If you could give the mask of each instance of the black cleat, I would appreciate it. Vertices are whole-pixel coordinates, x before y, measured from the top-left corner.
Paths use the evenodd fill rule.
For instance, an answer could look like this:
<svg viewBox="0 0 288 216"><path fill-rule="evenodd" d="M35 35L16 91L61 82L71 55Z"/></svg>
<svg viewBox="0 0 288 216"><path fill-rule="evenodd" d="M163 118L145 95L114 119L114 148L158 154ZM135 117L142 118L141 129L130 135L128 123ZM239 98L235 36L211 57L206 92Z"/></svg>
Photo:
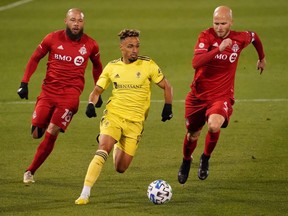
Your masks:
<svg viewBox="0 0 288 216"><path fill-rule="evenodd" d="M209 171L209 160L210 156L208 156L204 155L204 152L201 156L200 161L198 172L198 177L200 180L204 180L208 177Z"/></svg>
<svg viewBox="0 0 288 216"><path fill-rule="evenodd" d="M178 181L180 184L184 184L187 180L189 175L190 168L192 160L192 157L191 160L187 160L183 159L183 161L180 167L178 174Z"/></svg>

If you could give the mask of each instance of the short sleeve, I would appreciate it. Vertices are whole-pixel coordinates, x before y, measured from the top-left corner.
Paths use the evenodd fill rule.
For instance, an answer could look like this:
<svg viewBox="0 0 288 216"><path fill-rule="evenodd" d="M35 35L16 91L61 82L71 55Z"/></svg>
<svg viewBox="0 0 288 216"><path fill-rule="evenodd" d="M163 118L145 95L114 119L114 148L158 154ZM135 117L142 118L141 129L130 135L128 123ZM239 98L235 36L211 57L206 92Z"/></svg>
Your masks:
<svg viewBox="0 0 288 216"><path fill-rule="evenodd" d="M150 60L150 66L151 80L155 83L159 83L162 79L163 81L164 76L161 69L160 68L153 60Z"/></svg>
<svg viewBox="0 0 288 216"><path fill-rule="evenodd" d="M111 80L109 76L111 69L110 63L108 63L101 74L96 84L97 85L104 89L107 89L111 82Z"/></svg>

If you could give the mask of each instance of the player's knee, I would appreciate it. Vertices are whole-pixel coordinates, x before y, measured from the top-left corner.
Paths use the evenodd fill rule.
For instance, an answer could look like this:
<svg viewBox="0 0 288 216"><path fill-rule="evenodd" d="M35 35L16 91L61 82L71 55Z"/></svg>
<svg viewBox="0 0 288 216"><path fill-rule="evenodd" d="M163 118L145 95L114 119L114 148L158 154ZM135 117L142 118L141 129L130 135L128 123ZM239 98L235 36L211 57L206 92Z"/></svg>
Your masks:
<svg viewBox="0 0 288 216"><path fill-rule="evenodd" d="M127 169L129 165L128 165L122 161L122 163L120 162L116 163L118 162L115 163L115 168L116 172L120 173L124 173Z"/></svg>
<svg viewBox="0 0 288 216"><path fill-rule="evenodd" d="M197 140L198 140L199 136L200 136L200 132L188 132L187 135L187 140L191 142L193 142Z"/></svg>
<svg viewBox="0 0 288 216"><path fill-rule="evenodd" d="M37 127L32 125L31 130L31 134L33 138L34 139L38 139L42 137L45 132L45 129Z"/></svg>
<svg viewBox="0 0 288 216"><path fill-rule="evenodd" d="M120 173L124 173L126 170L126 168L122 167L115 167L116 172Z"/></svg>
<svg viewBox="0 0 288 216"><path fill-rule="evenodd" d="M211 123L209 124L208 125L208 131L214 133L218 132L220 130L221 126L222 125L217 124L213 123L215 124Z"/></svg>
<svg viewBox="0 0 288 216"><path fill-rule="evenodd" d="M211 114L213 115L209 116L208 121L208 131L214 133L219 132L221 128L221 127L225 121L225 119L222 115L216 114Z"/></svg>

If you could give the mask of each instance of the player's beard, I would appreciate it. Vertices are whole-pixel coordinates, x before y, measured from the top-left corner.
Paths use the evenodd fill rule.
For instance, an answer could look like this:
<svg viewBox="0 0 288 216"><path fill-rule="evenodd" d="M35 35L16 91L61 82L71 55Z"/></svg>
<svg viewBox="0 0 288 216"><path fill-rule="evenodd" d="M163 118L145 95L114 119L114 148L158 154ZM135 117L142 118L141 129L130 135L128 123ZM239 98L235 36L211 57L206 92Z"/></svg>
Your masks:
<svg viewBox="0 0 288 216"><path fill-rule="evenodd" d="M138 59L136 58L130 58L128 59L130 63L132 63Z"/></svg>
<svg viewBox="0 0 288 216"><path fill-rule="evenodd" d="M73 34L71 30L67 27L66 29L66 33L69 38L74 41L76 41L80 40L83 34L83 31L85 30L81 29L78 34Z"/></svg>
<svg viewBox="0 0 288 216"><path fill-rule="evenodd" d="M129 62L132 63L138 59L138 55L133 55L132 57L131 55L129 59L128 57Z"/></svg>

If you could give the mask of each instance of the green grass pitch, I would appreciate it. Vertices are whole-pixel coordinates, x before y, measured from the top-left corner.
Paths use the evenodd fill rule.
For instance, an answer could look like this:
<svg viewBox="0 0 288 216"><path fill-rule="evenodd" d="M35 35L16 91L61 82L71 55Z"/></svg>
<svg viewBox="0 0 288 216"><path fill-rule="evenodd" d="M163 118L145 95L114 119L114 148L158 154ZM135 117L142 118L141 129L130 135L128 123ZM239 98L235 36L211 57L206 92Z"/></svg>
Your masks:
<svg viewBox="0 0 288 216"><path fill-rule="evenodd" d="M0 10L1 41L0 58L1 71L0 98L1 149L0 154L0 215L16 216L23 215L99 215L103 216L194 215L259 215L263 216L288 215L287 131L288 127L287 62L288 5L286 0L257 0L253 1L211 0L202 1L188 0L148 0L144 1L88 0L83 1L71 0L55 1L34 0L17 7ZM112 157L109 158L98 181L93 188L90 203L85 206L77 206L73 203L81 191L86 169L97 148L95 138L98 133L99 118L89 120L84 113L88 96L93 86L90 62L86 72L86 86L81 98L79 110L65 134L60 135L53 152L37 172L35 176L36 183L30 187L22 184L23 173L31 161L39 142L30 137L30 124L34 103L39 92L46 68L46 59L42 60L29 85L29 101L24 101L19 99L16 93L26 64L30 56L43 37L49 32L64 28L63 20L66 12L70 7L80 7L84 11L86 19L85 31L99 42L103 64L120 56L117 33L124 28L135 28L141 31L141 54L149 56L159 64L174 88L173 120L165 123L161 122L163 92L158 88L153 86L151 109L145 125L144 135L134 160L125 174L119 174L114 171ZM185 133L184 116L184 100L194 73L191 66L194 45L200 31L212 25L212 13L217 5L228 5L233 9L234 21L233 30L252 30L257 32L262 40L266 52L267 68L261 76L256 69L257 54L252 45L244 50L240 58L236 79L235 95L237 100L229 127L221 131L221 137L210 161L210 175L206 181L198 181L197 170L206 130L202 132L194 157L195 161L192 165L188 182L182 187L176 179L182 156L182 141ZM146 191L150 182L160 178L169 182L173 189L173 198L168 204L158 206L151 203L147 198ZM10 4L18 0L1 0L0 8ZM103 97L106 101L110 93L106 91ZM101 116L103 108L99 108L97 116Z"/></svg>

